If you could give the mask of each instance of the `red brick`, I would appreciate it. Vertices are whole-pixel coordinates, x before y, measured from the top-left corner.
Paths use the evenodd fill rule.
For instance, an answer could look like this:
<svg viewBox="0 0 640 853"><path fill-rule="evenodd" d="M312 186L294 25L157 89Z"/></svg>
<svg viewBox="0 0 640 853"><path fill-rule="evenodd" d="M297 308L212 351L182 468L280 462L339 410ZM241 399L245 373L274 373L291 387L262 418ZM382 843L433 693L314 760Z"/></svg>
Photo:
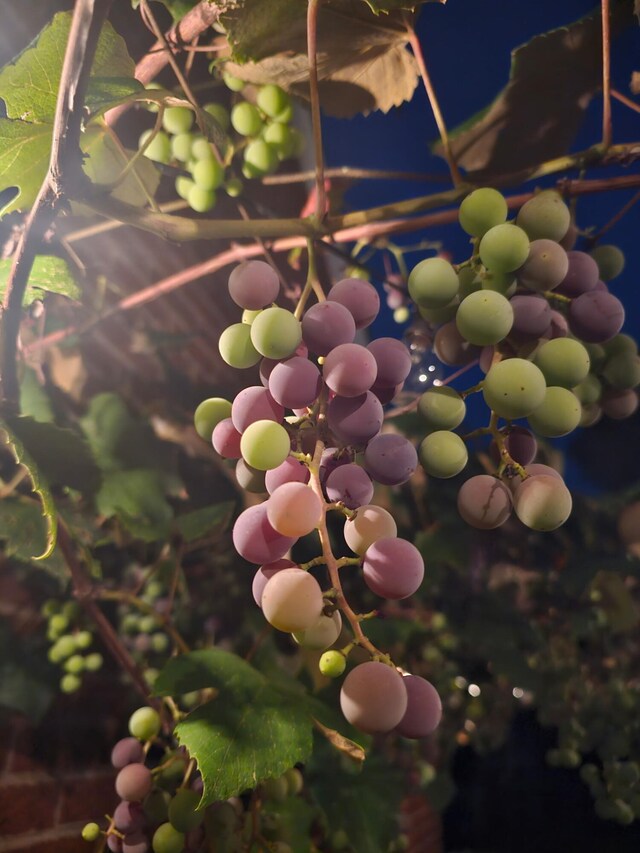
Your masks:
<svg viewBox="0 0 640 853"><path fill-rule="evenodd" d="M43 773L28 774L5 774L0 785L0 837L14 834L47 829L54 825L59 791L57 782Z"/></svg>
<svg viewBox="0 0 640 853"><path fill-rule="evenodd" d="M114 786L116 771L111 767L86 773L81 776L75 775L71 778L61 780L59 788L61 799L58 821L63 824L73 821L81 821L100 820L105 813L111 813L118 801Z"/></svg>
<svg viewBox="0 0 640 853"><path fill-rule="evenodd" d="M92 849L81 837L82 823L75 823L44 832L22 834L11 838L0 841L0 852L5 853L88 853Z"/></svg>

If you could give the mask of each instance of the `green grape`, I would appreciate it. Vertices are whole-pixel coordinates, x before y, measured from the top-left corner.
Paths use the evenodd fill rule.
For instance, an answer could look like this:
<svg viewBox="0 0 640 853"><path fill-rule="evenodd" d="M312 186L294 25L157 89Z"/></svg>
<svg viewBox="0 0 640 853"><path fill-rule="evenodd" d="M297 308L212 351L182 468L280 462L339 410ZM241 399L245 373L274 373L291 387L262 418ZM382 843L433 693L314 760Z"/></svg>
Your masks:
<svg viewBox="0 0 640 853"><path fill-rule="evenodd" d="M427 427L430 431L443 430L451 430L460 425L466 414L466 404L458 392L447 386L435 386L423 393L418 402L418 410L427 423Z"/></svg>
<svg viewBox="0 0 640 853"><path fill-rule="evenodd" d="M571 223L571 215L569 209L558 192L554 190L546 190L537 194L523 205L516 218L516 224L525 231L530 240L549 239L558 242L566 235Z"/></svg>
<svg viewBox="0 0 640 853"><path fill-rule="evenodd" d="M423 260L414 267L408 278L408 290L413 301L420 307L430 309L442 308L449 304L457 294L459 285L458 276L451 264L443 258L435 257Z"/></svg>
<svg viewBox="0 0 640 853"><path fill-rule="evenodd" d="M242 322L246 324L251 325L256 318L261 312L264 309L258 309L254 310L248 309L244 309L241 318Z"/></svg>
<svg viewBox="0 0 640 853"><path fill-rule="evenodd" d="M101 654L96 652L85 656L84 663L84 668L88 671L94 672L99 670L103 664L103 658Z"/></svg>
<svg viewBox="0 0 640 853"><path fill-rule="evenodd" d="M224 181L224 168L215 158L199 160L195 165L192 171L193 178L196 184L200 189L209 191L214 190L221 186Z"/></svg>
<svg viewBox="0 0 640 853"><path fill-rule="evenodd" d="M204 811L196 811L200 800L200 795L196 792L192 790L184 788L179 788L169 803L168 814L169 821L174 828L180 832L186 833L198 827L204 819Z"/></svg>
<svg viewBox="0 0 640 853"><path fill-rule="evenodd" d="M235 92L239 92L245 87L245 82L239 78L225 71L222 75L223 82L231 91Z"/></svg>
<svg viewBox="0 0 640 853"><path fill-rule="evenodd" d="M152 848L155 853L183 853L185 841L185 835L177 830L169 823L164 823L159 826L155 832L152 839Z"/></svg>
<svg viewBox="0 0 640 853"><path fill-rule="evenodd" d="M596 403L600 400L602 392L602 384L596 375L589 374L585 379L573 388L573 392L582 404L588 405ZM555 384L560 384L556 382Z"/></svg>
<svg viewBox="0 0 640 853"><path fill-rule="evenodd" d="M263 134L263 140L271 145L275 148L279 160L285 160L292 156L294 150L295 142L294 136L292 131L286 124L272 123L265 127Z"/></svg>
<svg viewBox="0 0 640 853"><path fill-rule="evenodd" d="M274 118L279 115L290 106L290 100L288 94L281 88L274 84L268 84L261 87L258 92L256 100L259 108L269 117Z"/></svg>
<svg viewBox="0 0 640 853"><path fill-rule="evenodd" d="M516 225L505 223L493 227L487 231L480 241L479 254L483 263L491 272L506 273L514 271L524 264L529 254L529 239L526 233Z"/></svg>
<svg viewBox="0 0 640 853"><path fill-rule="evenodd" d="M60 603L54 599L49 599L44 602L41 609L41 613L45 618L49 618L55 614L59 612L60 607Z"/></svg>
<svg viewBox="0 0 640 853"><path fill-rule="evenodd" d="M289 456L290 446L290 441L288 433L282 425L270 420L259 420L249 425L242 434L240 446L243 459L250 466L260 471L266 471L277 467Z"/></svg>
<svg viewBox="0 0 640 853"><path fill-rule="evenodd" d="M257 108L252 104L247 101L242 101L233 107L231 113L231 123L236 132L243 136L250 137L254 137L258 135L262 129L263 121Z"/></svg>
<svg viewBox="0 0 640 853"><path fill-rule="evenodd" d="M62 659L67 658L75 652L77 647L75 635L63 635L56 641L55 646L58 649Z"/></svg>
<svg viewBox="0 0 640 853"><path fill-rule="evenodd" d="M143 676L146 683L150 689L152 689L159 675L159 670L149 667L144 671Z"/></svg>
<svg viewBox="0 0 640 853"><path fill-rule="evenodd" d="M152 102L143 103L143 105L146 110L151 113L159 113L159 104ZM154 81L147 83L144 89L151 91L158 90L162 90L164 87L160 84Z"/></svg>
<svg viewBox="0 0 640 853"><path fill-rule="evenodd" d="M184 163L188 162L192 155L192 151L193 135L187 131L173 136L171 140L171 151L173 159L177 160Z"/></svg>
<svg viewBox="0 0 640 853"><path fill-rule="evenodd" d="M121 623L121 628L124 633L130 635L138 633L139 629L139 622L140 616L136 613L126 613L123 617Z"/></svg>
<svg viewBox="0 0 640 853"><path fill-rule="evenodd" d="M572 392L564 387L551 386L546 389L543 401L528 417L531 428L540 435L547 437L557 437L565 435L576 429L580 422L582 411L581 403Z"/></svg>
<svg viewBox="0 0 640 853"><path fill-rule="evenodd" d="M625 257L623 253L617 246L611 245L600 245L591 250L590 254L597 264L599 269L600 277L603 281L607 282L616 277L623 271L625 264Z"/></svg>
<svg viewBox="0 0 640 853"><path fill-rule="evenodd" d="M191 178L181 175L176 178L175 183L175 189L178 196L187 202L191 189L195 187L195 183Z"/></svg>
<svg viewBox="0 0 640 853"><path fill-rule="evenodd" d="M507 202L502 194L493 188L480 188L472 192L462 201L459 211L459 221L461 226L466 233L475 237L482 237L490 228L505 222L508 212Z"/></svg>
<svg viewBox="0 0 640 853"><path fill-rule="evenodd" d="M69 694L77 691L81 686L81 679L75 673L67 673L62 678L60 682L60 688L63 693Z"/></svg>
<svg viewBox="0 0 640 853"><path fill-rule="evenodd" d="M605 354L603 361L610 356L624 353L630 355L636 355L638 352L638 347L636 341L629 335L623 333L616 335L601 346Z"/></svg>
<svg viewBox="0 0 640 853"><path fill-rule="evenodd" d="M468 295L481 289L483 283L481 278L478 274L477 270L470 266L466 266L458 271L458 275L459 287L458 292L460 299L464 299Z"/></svg>
<svg viewBox="0 0 640 853"><path fill-rule="evenodd" d="M74 621L79 617L80 613L80 607L78 603L74 601L68 601L63 604L61 611L63 615L67 617L70 621Z"/></svg>
<svg viewBox="0 0 640 853"><path fill-rule="evenodd" d="M481 290L469 295L461 302L456 315L456 325L462 337L470 343L481 346L492 345L504 339L509 333L513 324L514 315L510 301L499 293L494 291Z"/></svg>
<svg viewBox="0 0 640 853"><path fill-rule="evenodd" d="M170 162L172 154L171 149L171 142L168 135L162 131L158 131L154 138L152 138L144 152L144 156L154 161L166 164ZM143 147L148 139L154 134L152 129L146 131L140 136L139 143L139 148Z"/></svg>
<svg viewBox="0 0 640 853"><path fill-rule="evenodd" d="M210 142L203 136L199 135L199 136L194 137L191 148L191 158L196 161L192 164L191 168L194 169L197 161L215 159L215 155Z"/></svg>
<svg viewBox="0 0 640 853"><path fill-rule="evenodd" d="M84 631L79 631L73 636L73 640L76 648L80 650L86 649L92 644L93 640L91 632L87 630L82 630Z"/></svg>
<svg viewBox="0 0 640 853"><path fill-rule="evenodd" d="M243 185L242 181L238 178L232 178L227 180L224 187L226 192L231 198L235 198L241 195L243 189Z"/></svg>
<svg viewBox="0 0 640 853"><path fill-rule="evenodd" d="M83 828L81 833L82 839L88 842L93 842L97 840L101 835L101 831L99 826L96 822L91 822L86 824Z"/></svg>
<svg viewBox="0 0 640 853"><path fill-rule="evenodd" d="M518 283L513 273L499 273L487 271L481 281L481 290L494 291L508 298L515 294Z"/></svg>
<svg viewBox="0 0 640 853"><path fill-rule="evenodd" d="M74 654L65 661L64 666L65 671L76 675L80 673L84 670L84 660L83 656L78 654Z"/></svg>
<svg viewBox="0 0 640 853"><path fill-rule="evenodd" d="M47 655L49 661L54 664L58 664L62 662L64 658L60 651L57 640L49 649Z"/></svg>
<svg viewBox="0 0 640 853"><path fill-rule="evenodd" d="M228 801L222 801L214 804L208 812L208 817L211 822L212 827L219 832L233 832L237 829L239 816L232 804Z"/></svg>
<svg viewBox="0 0 640 853"><path fill-rule="evenodd" d="M187 133L191 130L194 120L193 112L190 108L181 106L174 106L165 109L162 118L162 127L169 133L175 135Z"/></svg>
<svg viewBox="0 0 640 853"><path fill-rule="evenodd" d="M170 797L168 793L159 789L155 788L146 797L143 804L143 811L146 818L150 824L155 825L168 821L168 806Z"/></svg>
<svg viewBox="0 0 640 853"><path fill-rule="evenodd" d="M640 359L637 355L626 352L620 352L608 358L602 370L602 375L610 385L617 390L626 390L635 388L640 382Z"/></svg>
<svg viewBox="0 0 640 853"><path fill-rule="evenodd" d="M285 124L289 124L292 120L293 116L293 107L290 103L282 112L277 115L273 117L273 120L279 123Z"/></svg>
<svg viewBox="0 0 640 853"><path fill-rule="evenodd" d="M235 473L236 479L242 489L253 494L263 494L267 492L265 481L265 472L256 469L248 465L244 459L239 459L236 464Z"/></svg>
<svg viewBox="0 0 640 853"><path fill-rule="evenodd" d="M530 362L521 358L509 358L494 364L488 372L483 383L483 394L486 405L499 416L510 420L529 416L543 401L546 388L546 382L540 369Z"/></svg>
<svg viewBox="0 0 640 853"><path fill-rule="evenodd" d="M304 779L302 773L296 768L291 768L285 772L284 776L287 780L289 795L296 796L301 793L304 785Z"/></svg>
<svg viewBox="0 0 640 853"><path fill-rule="evenodd" d="M213 118L223 131L227 131L230 126L230 119L228 111L223 105L215 103L209 103L204 105L203 110L213 117Z"/></svg>
<svg viewBox="0 0 640 853"><path fill-rule="evenodd" d="M55 614L49 618L48 634L51 635L51 639L56 639L69 627L69 620L64 614L60 613L61 614Z"/></svg>
<svg viewBox="0 0 640 853"><path fill-rule="evenodd" d="M216 193L212 190L205 190L194 183L194 186L190 189L186 200L191 208L196 212L203 213L210 211L215 206L216 200Z"/></svg>
<svg viewBox="0 0 640 853"><path fill-rule="evenodd" d="M262 139L255 139L250 142L244 150L243 175L248 179L261 177L272 172L276 169L278 162L278 157L277 148Z"/></svg>
<svg viewBox="0 0 640 853"><path fill-rule="evenodd" d="M251 339L251 332L252 326L242 323L236 323L224 330L220 336L218 345L221 356L228 365L237 369L245 369L253 366L260 361L261 354L254 345Z"/></svg>
<svg viewBox="0 0 640 853"><path fill-rule="evenodd" d="M565 522L571 513L572 503L571 495L561 478L542 474L527 477L516 488L513 498L516 515L525 525L531 529L545 532L555 530Z"/></svg>
<svg viewBox="0 0 640 853"><path fill-rule="evenodd" d="M151 647L154 652L160 653L164 652L168 649L169 645L169 640L167 636L163 633L154 633L151 637Z"/></svg>
<svg viewBox="0 0 640 853"><path fill-rule="evenodd" d="M453 477L460 473L466 465L468 460L468 452L462 439L455 433L445 430L437 430L426 436L419 448L419 457L424 469L429 475L440 478L448 478Z"/></svg>
<svg viewBox="0 0 640 853"><path fill-rule="evenodd" d="M214 429L220 421L231 417L231 411L232 407L231 402L223 398L217 397L206 399L199 404L194 413L194 423L196 431L200 437L207 441L211 441L211 437Z"/></svg>
<svg viewBox="0 0 640 853"><path fill-rule="evenodd" d="M155 600L163 594L165 590L165 586L162 581L158 580L151 580L146 584L145 591L145 597L151 600Z"/></svg>
<svg viewBox="0 0 640 853"><path fill-rule="evenodd" d="M332 678L336 678L340 676L344 673L346 666L346 659L343 653L337 650L331 650L323 653L320 658L319 663L319 667L320 673L326 677Z"/></svg>
<svg viewBox="0 0 640 853"><path fill-rule="evenodd" d="M302 340L302 330L300 322L291 311L275 306L263 310L249 327L251 342L260 355L276 360L284 359L292 355ZM240 324L246 329L246 324Z"/></svg>
<svg viewBox="0 0 640 853"><path fill-rule="evenodd" d="M181 757L177 756L176 752L166 754L165 759L172 758L173 760L164 767L156 777L156 784L160 787L168 791L173 793L180 784L183 778L188 763Z"/></svg>
<svg viewBox="0 0 640 853"><path fill-rule="evenodd" d="M146 741L152 739L159 733L161 726L161 720L157 711L153 707L146 706L138 709L129 717L128 727L130 734L142 741Z"/></svg>
<svg viewBox="0 0 640 853"><path fill-rule="evenodd" d="M140 617L138 625L140 633L147 634L152 632L156 629L157 625L157 621L155 617L149 614Z"/></svg>
<svg viewBox="0 0 640 853"><path fill-rule="evenodd" d="M535 354L535 364L540 368L548 385L557 385L566 388L573 388L587 378L591 364L588 351L579 341L565 337L550 340L544 343Z"/></svg>
<svg viewBox="0 0 640 853"><path fill-rule="evenodd" d="M595 425L602 417L603 409L597 404L582 404L582 411L579 426L585 428Z"/></svg>
<svg viewBox="0 0 640 853"><path fill-rule="evenodd" d="M450 303L442 308L426 308L418 305L418 311L421 317L434 326L439 326L444 324L455 318L460 303L457 297Z"/></svg>
<svg viewBox="0 0 640 853"><path fill-rule="evenodd" d="M272 778L265 780L262 784L265 799L281 803L286 800L288 793L288 785L286 777L282 776L277 778Z"/></svg>

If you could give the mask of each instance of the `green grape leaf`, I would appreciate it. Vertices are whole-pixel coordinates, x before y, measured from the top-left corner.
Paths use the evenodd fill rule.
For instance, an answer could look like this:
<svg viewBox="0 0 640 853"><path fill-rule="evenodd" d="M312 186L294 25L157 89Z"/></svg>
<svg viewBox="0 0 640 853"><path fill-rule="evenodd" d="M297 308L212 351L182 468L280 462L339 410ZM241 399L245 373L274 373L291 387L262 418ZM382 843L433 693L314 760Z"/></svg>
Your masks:
<svg viewBox="0 0 640 853"><path fill-rule="evenodd" d="M188 12L198 4L199 0L159 0L157 1L163 4L172 16L175 23L179 22L184 16ZM137 9L140 4L140 0L132 0L132 8Z"/></svg>
<svg viewBox="0 0 640 853"><path fill-rule="evenodd" d="M81 290L74 278L70 268L66 261L55 256L39 255L34 259L23 301L23 306L28 306L36 300L41 300L49 293L56 293L77 301L81 296ZM3 298L12 265L12 259L0 259L0 298Z"/></svg>
<svg viewBox="0 0 640 853"><path fill-rule="evenodd" d="M567 152L580 126L591 98L601 85L601 18L599 10L571 24L540 35L512 51L510 72L508 84L490 105L450 132L453 153L458 164L474 175L474 180L490 181L490 177L526 169ZM612 37L633 22L630 2L625 1L612 6L611 23ZM554 110L549 110L549 92L553 92ZM442 145L437 143L433 150L442 156Z"/></svg>
<svg viewBox="0 0 640 853"><path fill-rule="evenodd" d="M48 532L43 525L43 515L41 506L38 501L22 497L7 497L0 501L0 540L4 541L3 549L6 556L14 558L46 572L61 583L68 581L68 570L59 549L55 548L50 556L42 559L34 558L34 552L44 553L48 547L47 540Z"/></svg>
<svg viewBox="0 0 640 853"><path fill-rule="evenodd" d="M323 110L341 118L380 109L385 112L411 98L418 82L417 64L407 49L407 28L403 14L396 9L383 16L376 15L362 0L328 0L320 7L318 19L318 79ZM306 52L306 4L279 0L267 4L260 0L242 0L223 12L220 19L226 30L232 51L232 61L224 66L233 74L252 83L275 82L294 94L308 98L308 62Z"/></svg>
<svg viewBox="0 0 640 853"><path fill-rule="evenodd" d="M101 127L91 126L82 134L80 142L83 152L89 155L83 165L84 171L95 185L109 185L120 178L121 173L135 152L120 148L110 135L105 133ZM132 168L110 193L114 198L135 206L143 206L148 202L148 198L154 196L160 181L160 172L149 158L140 157Z"/></svg>
<svg viewBox="0 0 640 853"><path fill-rule="evenodd" d="M173 510L165 496L165 479L160 471L153 469L133 469L105 473L101 487L96 496L96 505L99 513L107 517L117 516L134 537L149 542L167 538L173 518Z"/></svg>
<svg viewBox="0 0 640 853"><path fill-rule="evenodd" d="M50 399L39 381L35 370L26 367L20 386L20 411L25 415L30 416L36 421L43 423L52 422L54 419L54 414Z"/></svg>
<svg viewBox="0 0 640 853"><path fill-rule="evenodd" d="M70 29L72 13L67 11L56 13L51 21L22 52L0 71L0 92L5 103L7 116L27 122L51 122L54 116L65 49ZM106 78L134 78L135 64L128 53L124 40L107 21L103 26L97 45L91 72L91 77Z"/></svg>
<svg viewBox="0 0 640 853"><path fill-rule="evenodd" d="M25 209L33 204L46 175L49 164L51 143L52 124L37 124L0 118L0 189L16 188L17 192L14 196L0 205L0 217L17 210Z"/></svg>
<svg viewBox="0 0 640 853"><path fill-rule="evenodd" d="M200 539L224 528L228 522L234 506L233 502L227 501L197 509L176 518L175 525L179 533L186 542L190 542Z"/></svg>
<svg viewBox="0 0 640 853"><path fill-rule="evenodd" d="M85 105L89 110L91 114L101 113L110 108L130 99L134 100L139 93L145 91L144 86L133 77L92 77L89 81L85 101Z"/></svg>
<svg viewBox="0 0 640 853"><path fill-rule="evenodd" d="M27 450L38 467L50 484L67 486L85 494L90 494L96 491L100 483L100 471L94 460L88 443L77 433L70 429L62 428L52 423L43 423L27 416L6 416L5 421Z"/></svg>
<svg viewBox="0 0 640 853"><path fill-rule="evenodd" d="M180 656L169 661L156 680L153 690L159 695L174 695L206 687L218 690L217 697L194 711L176 726L175 732L179 741L196 761L203 778L204 788L201 806L236 795L266 779L278 776L298 762L307 761L312 749L312 726L305 696L285 689L282 685L273 684L263 675L237 656L219 649L207 649Z"/></svg>
<svg viewBox="0 0 640 853"><path fill-rule="evenodd" d="M22 464L28 470L32 483L33 491L37 493L41 502L41 515L45 518L46 528L46 535L43 552L37 556L32 555L32 559L43 560L51 556L55 548L57 535L57 513L54 501L48 484L41 473L28 450L22 442L19 436L15 434L6 419L0 422L0 431L2 431L2 440L10 449L17 463Z"/></svg>

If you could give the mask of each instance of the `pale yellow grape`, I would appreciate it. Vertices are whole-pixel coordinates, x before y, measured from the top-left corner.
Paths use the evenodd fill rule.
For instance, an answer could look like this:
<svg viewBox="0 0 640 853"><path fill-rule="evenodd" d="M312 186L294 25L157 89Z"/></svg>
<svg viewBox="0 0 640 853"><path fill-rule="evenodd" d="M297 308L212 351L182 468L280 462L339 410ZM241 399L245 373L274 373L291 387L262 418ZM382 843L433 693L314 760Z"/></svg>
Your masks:
<svg viewBox="0 0 640 853"><path fill-rule="evenodd" d="M270 420L259 420L249 425L242 434L240 445L242 456L247 465L261 471L271 470L284 462L290 452L290 439L286 430L282 425Z"/></svg>
<svg viewBox="0 0 640 853"><path fill-rule="evenodd" d="M317 621L307 629L293 634L294 639L301 647L322 651L330 647L337 639L340 633L342 626L342 619L339 611L336 610L331 616L322 614Z"/></svg>
<svg viewBox="0 0 640 853"><path fill-rule="evenodd" d="M313 576L298 568L287 568L276 573L267 582L262 595L261 604L264 616L271 625L281 631L291 633L307 630L317 622L323 610L323 600L321 588Z"/></svg>
<svg viewBox="0 0 640 853"><path fill-rule="evenodd" d="M302 331L301 324L291 311L275 306L263 310L254 320L250 327L250 334L253 345L258 352L265 357L276 360L280 360L292 355L302 340Z"/></svg>
<svg viewBox="0 0 640 853"><path fill-rule="evenodd" d="M261 355L252 343L251 336L252 325L244 323L236 323L226 328L220 336L218 345L221 356L226 363L237 369L243 369L254 366L260 361Z"/></svg>
<svg viewBox="0 0 640 853"><path fill-rule="evenodd" d="M267 503L267 516L270 524L281 535L291 537L300 537L306 535L316 528L322 519L323 507L319 498L309 485L298 482L287 482L277 487L273 492Z"/></svg>
<svg viewBox="0 0 640 853"><path fill-rule="evenodd" d="M514 509L517 516L527 527L539 531L552 531L563 525L571 513L572 505L572 499L569 491L561 478L542 474L526 478L515 491L514 498Z"/></svg>
<svg viewBox="0 0 640 853"><path fill-rule="evenodd" d="M368 504L358 508L356 515L353 519L349 519L345 522L344 531L345 540L350 549L362 557L371 544L382 538L392 538L397 536L397 526L391 514L383 508L372 504Z"/></svg>

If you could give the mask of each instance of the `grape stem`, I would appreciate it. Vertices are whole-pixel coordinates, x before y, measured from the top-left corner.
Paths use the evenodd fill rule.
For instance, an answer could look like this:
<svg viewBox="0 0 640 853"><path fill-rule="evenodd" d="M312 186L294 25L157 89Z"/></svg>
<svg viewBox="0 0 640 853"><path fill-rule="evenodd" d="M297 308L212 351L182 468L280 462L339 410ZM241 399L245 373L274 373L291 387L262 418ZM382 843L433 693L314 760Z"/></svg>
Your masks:
<svg viewBox="0 0 640 853"><path fill-rule="evenodd" d="M512 468L520 477L523 480L529 476L523 467L511 457L506 446L506 437L498 428L498 415L492 411L489 424L487 430L492 436L496 444L500 457L500 461L497 473L498 477L501 477L507 467Z"/></svg>
<svg viewBox="0 0 640 853"><path fill-rule="evenodd" d="M610 147L612 142L611 99L610 58L610 4L609 0L601 0L602 38L602 80L603 102L602 129L602 145L606 152Z"/></svg>
<svg viewBox="0 0 640 853"><path fill-rule="evenodd" d="M306 304L311 293L314 292L319 302L325 301L326 299L318 278L316 260L316 250L314 242L311 238L307 238L308 270L307 279L294 312L296 319L300 320L304 311Z"/></svg>
<svg viewBox="0 0 640 853"><path fill-rule="evenodd" d="M323 156L321 119L318 83L317 54L317 22L320 5L323 0L308 0L307 19L307 46L309 70L309 87L315 160L316 202L316 220L318 224L322 222L327 212L327 201L325 189L324 163Z"/></svg>

